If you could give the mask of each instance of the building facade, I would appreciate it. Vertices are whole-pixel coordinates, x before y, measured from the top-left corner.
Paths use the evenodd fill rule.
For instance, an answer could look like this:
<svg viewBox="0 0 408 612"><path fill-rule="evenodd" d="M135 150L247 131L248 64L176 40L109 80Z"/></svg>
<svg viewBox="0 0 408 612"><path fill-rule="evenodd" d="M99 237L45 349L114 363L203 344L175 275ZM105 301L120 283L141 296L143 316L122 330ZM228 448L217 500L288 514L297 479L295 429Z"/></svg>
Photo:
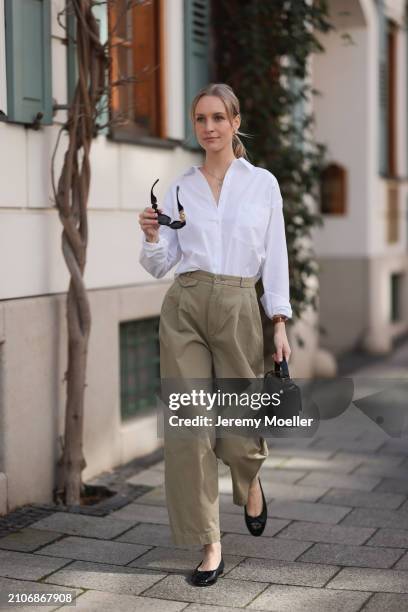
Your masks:
<svg viewBox="0 0 408 612"><path fill-rule="evenodd" d="M313 82L323 95L315 98L316 137L328 146L329 165L322 180L324 226L314 232L314 243L320 266L320 323L327 333L321 340L323 345L338 355L356 347L375 353L385 353L391 351L393 340L408 330L408 290L407 213L408 162L407 89L408 56L405 1L397 0L330 0L330 19L337 29L321 39L326 51L313 58Z"/></svg>
<svg viewBox="0 0 408 612"><path fill-rule="evenodd" d="M89 238L85 276L92 316L85 395L84 450L87 466L83 473L84 480L156 449L162 442L157 433L154 397L159 374L158 318L162 301L174 272L159 280L151 278L138 263L141 241L138 214L148 204L151 184L160 177L157 192L159 203L174 176L203 159L192 134L187 111L194 94L211 79L210 1L206 0L154 0L139 6L120 23L126 0L117 0L116 5L94 7L103 42L111 31L111 81L146 71L136 85L115 91L109 101L110 117L128 119L103 130L93 141L91 154L92 178L88 209ZM61 249L62 227L53 201L51 162L59 132L66 120L66 108L73 94L76 76L75 45L72 16L61 13L66 0L0 0L0 505L0 515L25 503L52 501L57 458L61 455L66 391L67 339L65 303L69 277ZM402 25L403 7L388 3L381 12L374 0L330 0L334 20L341 31L349 32L355 44L346 46L338 32L324 37L326 52L311 61L314 84L324 95L314 100L318 140L328 143L330 162L322 182L324 226L313 235L321 267L320 323L329 331L320 341L315 331L318 315L310 310L292 330L306 341L303 348L292 341L291 376L305 377L333 370L330 354L318 344L339 353L353 347L360 340L371 352L388 350L393 337L403 332L407 326L406 155L406 35ZM57 178L67 142L64 131L55 157ZM386 91L380 95L380 74Z"/></svg>
<svg viewBox="0 0 408 612"><path fill-rule="evenodd" d="M161 303L173 274L159 281L150 277L138 263L142 235L137 214L150 203L151 184L160 177L156 192L159 203L173 177L203 157L195 147L185 115L194 91L208 82L208 2L157 1L146 3L123 17L125 0L119 0L107 11L106 2L95 8L103 42L107 37L108 24L118 24L112 44L112 81L148 71L138 86L118 88L111 101L112 114L129 121L95 137L91 152L92 178L88 209L89 239L84 280L89 293L92 320L85 394L84 450L87 466L83 473L84 480L161 446L152 405L159 373L158 348L158 319ZM66 109L75 85L75 40L70 12L58 16L65 8L65 0L0 0L0 216L0 514L25 503L51 500L55 479L55 466L61 450L66 394L67 340L65 302L69 276L61 250L62 227L53 200L50 167L57 136L66 119ZM57 178L68 139L63 131L56 157ZM192 28L193 8L198 26Z"/></svg>

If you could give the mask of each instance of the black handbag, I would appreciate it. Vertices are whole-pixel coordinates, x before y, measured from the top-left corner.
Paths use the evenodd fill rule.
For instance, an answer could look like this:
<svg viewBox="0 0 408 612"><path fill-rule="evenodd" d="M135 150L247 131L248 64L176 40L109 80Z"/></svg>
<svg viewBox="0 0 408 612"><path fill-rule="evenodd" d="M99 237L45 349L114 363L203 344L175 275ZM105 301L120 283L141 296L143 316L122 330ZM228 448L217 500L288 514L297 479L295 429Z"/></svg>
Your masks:
<svg viewBox="0 0 408 612"><path fill-rule="evenodd" d="M274 399L280 398L279 403L270 401L272 402L265 407L264 416L268 416L269 418L276 417L276 419L292 419L298 417L302 411L302 398L300 389L290 377L287 361L284 357L280 363L275 362L274 370L271 370L265 373L263 384L263 393L268 393L271 397L274 393ZM296 426L296 423L288 423L284 426Z"/></svg>

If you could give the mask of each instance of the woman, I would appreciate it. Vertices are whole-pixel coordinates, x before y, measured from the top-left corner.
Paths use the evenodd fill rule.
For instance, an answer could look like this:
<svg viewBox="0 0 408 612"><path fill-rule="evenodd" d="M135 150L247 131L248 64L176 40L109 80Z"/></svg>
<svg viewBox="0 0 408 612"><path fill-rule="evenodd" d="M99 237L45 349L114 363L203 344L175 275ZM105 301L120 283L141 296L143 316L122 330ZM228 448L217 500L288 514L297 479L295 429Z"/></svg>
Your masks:
<svg viewBox="0 0 408 612"><path fill-rule="evenodd" d="M261 302L266 313L274 322L275 361L288 360L291 352L286 334L285 320L293 315L289 300L288 262L281 194L276 177L265 169L253 166L248 160L245 149L239 137L240 117L239 101L227 84L210 84L199 92L192 103L191 118L198 143L206 151L203 166L192 166L173 182L166 194L162 212L177 220L179 211L177 196L184 208L186 222L177 224L180 229L158 224L155 209L147 206L138 218L144 234L140 263L154 277L161 278L178 262L174 281L163 301L160 319L160 370L162 379L227 378L255 378L263 376L263 338L260 314L256 296L255 283L262 276L264 291ZM264 438L235 436L219 439L210 427L207 436L184 439L165 437L165 486L170 525L174 542L178 545L203 544L203 559L192 575L193 584L204 587L214 583L224 567L221 551L219 518L217 456L231 469L234 503L245 507L245 520L250 533L260 536L266 524L266 504L258 474L268 451Z"/></svg>

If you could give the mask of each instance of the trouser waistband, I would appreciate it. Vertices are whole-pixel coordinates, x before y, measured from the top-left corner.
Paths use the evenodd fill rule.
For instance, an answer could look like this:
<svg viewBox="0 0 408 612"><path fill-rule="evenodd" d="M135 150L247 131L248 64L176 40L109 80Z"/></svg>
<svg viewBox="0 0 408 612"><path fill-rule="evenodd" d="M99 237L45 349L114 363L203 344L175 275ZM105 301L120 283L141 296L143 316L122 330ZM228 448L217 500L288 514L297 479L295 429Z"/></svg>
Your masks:
<svg viewBox="0 0 408 612"><path fill-rule="evenodd" d="M243 277L231 275L217 274L202 270L195 270L193 271L185 272L178 275L180 278L187 277L195 278L201 281L213 284L221 284L244 287L254 287L257 281L257 277Z"/></svg>

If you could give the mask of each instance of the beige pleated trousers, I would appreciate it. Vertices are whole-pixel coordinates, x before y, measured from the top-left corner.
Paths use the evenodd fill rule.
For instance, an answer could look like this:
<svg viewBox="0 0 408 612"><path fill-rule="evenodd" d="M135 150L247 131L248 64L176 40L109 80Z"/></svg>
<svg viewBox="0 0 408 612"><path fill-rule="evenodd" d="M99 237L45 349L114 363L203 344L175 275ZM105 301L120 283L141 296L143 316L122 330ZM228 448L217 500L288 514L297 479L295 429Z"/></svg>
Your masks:
<svg viewBox="0 0 408 612"><path fill-rule="evenodd" d="M159 329L160 349L160 379L169 379L254 378L263 376L263 339L261 319L255 288L255 279L225 275L217 275L201 270L179 274L166 294L162 306ZM219 541L220 537L217 457L230 467L233 490L233 502L241 507L247 503L249 485L258 473L269 451L264 438L233 435L217 438L215 427L205 429L205 433L183 437L169 436L164 427L165 488L170 527L174 543L178 545L206 544Z"/></svg>

